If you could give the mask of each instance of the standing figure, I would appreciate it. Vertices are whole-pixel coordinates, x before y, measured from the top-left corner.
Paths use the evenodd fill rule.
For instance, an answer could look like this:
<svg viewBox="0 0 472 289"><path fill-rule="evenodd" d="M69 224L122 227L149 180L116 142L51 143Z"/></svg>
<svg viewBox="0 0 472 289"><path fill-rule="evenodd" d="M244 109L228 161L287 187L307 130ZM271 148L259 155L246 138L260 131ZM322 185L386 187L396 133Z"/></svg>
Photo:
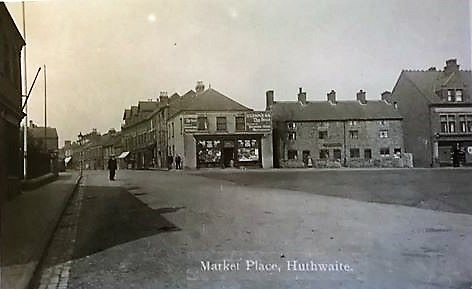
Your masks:
<svg viewBox="0 0 472 289"><path fill-rule="evenodd" d="M172 155L169 155L167 158L168 166L168 170L171 170L172 168L173 159Z"/></svg>
<svg viewBox="0 0 472 289"><path fill-rule="evenodd" d="M457 144L453 145L451 155L452 153L453 167L459 167L460 165L460 148L459 143L455 143Z"/></svg>
<svg viewBox="0 0 472 289"><path fill-rule="evenodd" d="M179 154L177 154L177 156L175 158L175 162L176 170L181 170L181 158Z"/></svg>
<svg viewBox="0 0 472 289"><path fill-rule="evenodd" d="M115 181L115 174L117 167L117 163L115 157L112 155L109 160L108 163L109 175L109 179L113 181L114 179Z"/></svg>

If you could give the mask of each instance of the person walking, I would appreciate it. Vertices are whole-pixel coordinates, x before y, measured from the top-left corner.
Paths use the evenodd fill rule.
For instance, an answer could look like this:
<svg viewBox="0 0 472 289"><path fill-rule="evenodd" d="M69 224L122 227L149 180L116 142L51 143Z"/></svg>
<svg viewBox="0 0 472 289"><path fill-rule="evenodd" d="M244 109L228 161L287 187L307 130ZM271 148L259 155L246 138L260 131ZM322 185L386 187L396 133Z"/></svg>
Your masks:
<svg viewBox="0 0 472 289"><path fill-rule="evenodd" d="M115 180L115 174L117 167L117 163L115 158L114 155L112 155L109 160L108 163L109 175L109 179L113 181Z"/></svg>

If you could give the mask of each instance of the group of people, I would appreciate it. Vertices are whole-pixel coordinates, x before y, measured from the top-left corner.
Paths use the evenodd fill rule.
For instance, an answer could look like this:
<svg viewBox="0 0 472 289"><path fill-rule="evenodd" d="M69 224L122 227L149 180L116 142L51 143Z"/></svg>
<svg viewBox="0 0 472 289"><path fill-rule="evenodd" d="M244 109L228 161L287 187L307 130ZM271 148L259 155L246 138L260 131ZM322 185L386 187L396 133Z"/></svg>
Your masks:
<svg viewBox="0 0 472 289"><path fill-rule="evenodd" d="M175 158L171 155L169 155L167 159L168 161L168 170L171 170L174 162L175 162L175 169L177 170L181 170L182 168L182 162L183 162L182 158L178 153L175 157Z"/></svg>

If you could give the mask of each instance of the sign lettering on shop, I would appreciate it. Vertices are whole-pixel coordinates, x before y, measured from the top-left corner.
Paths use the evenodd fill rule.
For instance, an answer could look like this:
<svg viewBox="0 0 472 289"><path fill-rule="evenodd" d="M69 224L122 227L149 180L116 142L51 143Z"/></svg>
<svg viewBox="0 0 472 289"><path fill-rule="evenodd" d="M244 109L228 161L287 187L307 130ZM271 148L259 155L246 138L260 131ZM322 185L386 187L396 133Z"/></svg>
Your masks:
<svg viewBox="0 0 472 289"><path fill-rule="evenodd" d="M184 132L195 132L198 130L197 121L197 115L186 115L183 120L183 124Z"/></svg>
<svg viewBox="0 0 472 289"><path fill-rule="evenodd" d="M245 114L246 122L246 131L253 132L270 132L272 128L272 124L271 115L269 112L262 111L258 112L256 111L254 112L249 112Z"/></svg>

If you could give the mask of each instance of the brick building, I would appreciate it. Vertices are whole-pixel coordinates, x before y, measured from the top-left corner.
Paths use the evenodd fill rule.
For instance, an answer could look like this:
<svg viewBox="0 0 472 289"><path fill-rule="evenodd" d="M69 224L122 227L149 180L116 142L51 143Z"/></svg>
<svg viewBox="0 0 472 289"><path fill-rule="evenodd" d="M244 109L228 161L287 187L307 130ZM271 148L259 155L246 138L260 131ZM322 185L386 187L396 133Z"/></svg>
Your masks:
<svg viewBox="0 0 472 289"><path fill-rule="evenodd" d="M25 43L14 22L4 3L0 1L0 202L9 196L13 196L19 193L20 189L20 180L22 177L22 157L20 147L20 123L24 116L21 108L22 104L22 88L21 79L20 56L21 50Z"/></svg>
<svg viewBox="0 0 472 289"><path fill-rule="evenodd" d="M423 167L452 165L451 151L453 147L459 146L461 153L461 164L472 165L472 120L471 71L460 70L455 58L447 61L443 71L433 68L423 71L418 71L405 70L401 72L389 99L398 110L403 118L403 127L405 148L414 154L415 166Z"/></svg>
<svg viewBox="0 0 472 289"><path fill-rule="evenodd" d="M332 90L327 96L327 101L307 101L305 92L300 88L297 101L274 101L274 91L266 92L267 111L272 112L274 153L274 165L278 167L338 167L342 166L357 167L390 166L403 166L401 156L404 151L402 136L401 117L397 110L384 100L375 101L367 100L365 92L361 90L357 94L355 101L337 101L336 92Z"/></svg>

